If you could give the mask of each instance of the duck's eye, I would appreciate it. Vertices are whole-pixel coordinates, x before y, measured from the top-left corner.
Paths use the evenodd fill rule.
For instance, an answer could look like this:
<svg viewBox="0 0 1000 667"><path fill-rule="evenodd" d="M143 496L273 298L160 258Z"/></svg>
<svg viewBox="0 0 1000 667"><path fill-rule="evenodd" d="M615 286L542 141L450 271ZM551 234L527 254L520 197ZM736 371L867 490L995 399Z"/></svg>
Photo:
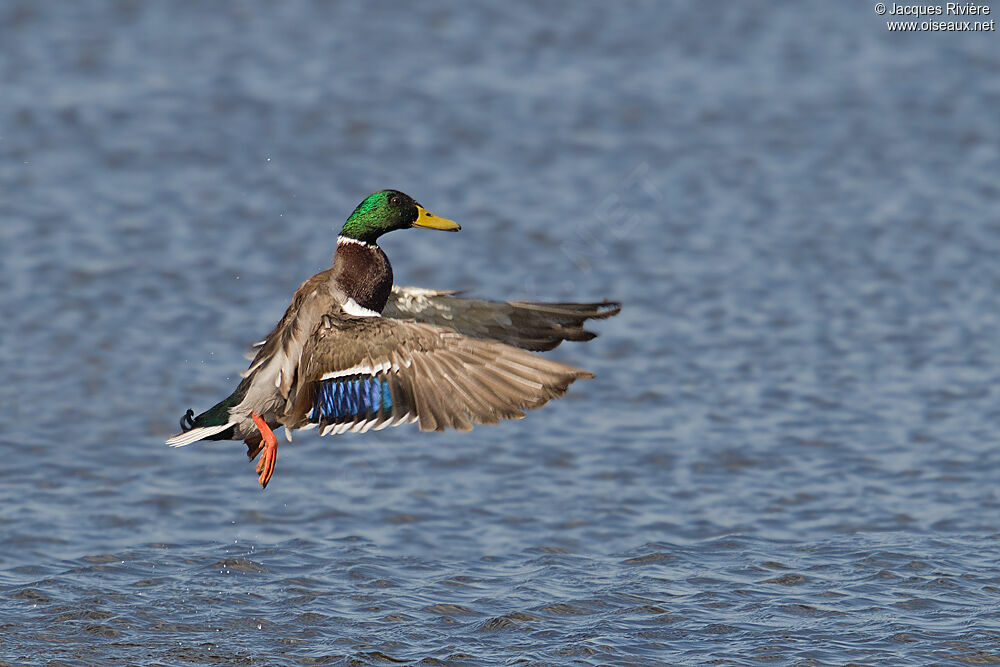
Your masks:
<svg viewBox="0 0 1000 667"><path fill-rule="evenodd" d="M390 198L389 203L390 205L395 207L400 205L401 201L399 197L394 195Z"/></svg>

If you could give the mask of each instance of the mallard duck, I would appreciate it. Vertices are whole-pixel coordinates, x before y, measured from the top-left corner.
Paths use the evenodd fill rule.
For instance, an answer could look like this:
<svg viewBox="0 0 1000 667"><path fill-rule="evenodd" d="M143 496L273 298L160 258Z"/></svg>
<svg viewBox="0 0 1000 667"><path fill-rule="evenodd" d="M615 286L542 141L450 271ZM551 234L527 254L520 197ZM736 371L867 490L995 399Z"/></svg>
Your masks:
<svg viewBox="0 0 1000 667"><path fill-rule="evenodd" d="M542 303L489 301L459 297L453 292L394 286L391 265L376 240L385 233L413 227L449 231L460 231L458 223L433 215L408 196L392 189L370 194L350 215L339 234L332 267L302 282L281 320L264 340L253 347L251 364L233 394L197 416L189 409L181 420L182 432L166 440L168 445L179 447L201 440L245 440L250 460L262 454L256 470L260 485L266 488L275 468L277 443L273 430L282 425L289 441L293 430L317 428L321 435L368 431L417 421L421 430L470 429L476 424L494 424L503 419L515 419L565 393L572 382L593 377L592 373L527 352L554 349L562 340L585 341L596 335L581 328L586 319L610 317L620 311L619 303Z"/></svg>

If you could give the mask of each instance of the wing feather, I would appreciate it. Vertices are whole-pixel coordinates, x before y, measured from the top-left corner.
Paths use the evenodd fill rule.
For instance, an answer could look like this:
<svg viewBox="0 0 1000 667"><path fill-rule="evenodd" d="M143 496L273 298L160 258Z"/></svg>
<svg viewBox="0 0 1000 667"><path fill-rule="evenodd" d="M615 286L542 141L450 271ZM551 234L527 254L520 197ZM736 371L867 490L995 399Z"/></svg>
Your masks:
<svg viewBox="0 0 1000 667"><path fill-rule="evenodd" d="M474 338L500 341L514 346L535 351L551 350L565 340L585 341L593 338L597 335L582 328L588 319L603 319L617 314L621 308L621 303L606 301L591 303L565 303L511 302L464 298L451 291L438 291L414 287L394 286L382 314L384 318L404 319L451 328L464 335Z"/></svg>
<svg viewBox="0 0 1000 667"><path fill-rule="evenodd" d="M417 421L421 430L470 429L476 424L493 424L502 419L522 418L526 409L534 409L563 394L574 380L593 377L586 371L546 359L496 341L473 338L446 327L384 318L361 318L335 314L327 314L304 349L295 386L290 390L289 407L283 423L292 429L318 424L321 433L361 432Z"/></svg>

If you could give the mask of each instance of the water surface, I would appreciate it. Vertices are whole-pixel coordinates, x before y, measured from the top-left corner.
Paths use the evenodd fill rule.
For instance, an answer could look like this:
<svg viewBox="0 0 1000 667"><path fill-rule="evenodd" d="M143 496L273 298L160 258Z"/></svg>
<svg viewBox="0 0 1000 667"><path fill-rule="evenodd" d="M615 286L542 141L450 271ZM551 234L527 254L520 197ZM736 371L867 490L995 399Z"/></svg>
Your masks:
<svg viewBox="0 0 1000 667"><path fill-rule="evenodd" d="M0 7L0 337L0 505L0 658L16 664L382 664L386 662L647 664L654 663L791 664L999 662L998 374L1000 53L995 34L890 34L868 5L853 3L603 3L466 5L107 3L63 5L9 2ZM299 282L329 264L335 230L365 193L394 186L464 226L461 234L397 233L384 240L399 282L521 299L620 299L626 307L591 343L562 346L550 356L588 368L598 376L524 420L466 433L424 434L411 427L323 440L308 432L282 448L273 482L262 492L238 442L169 449L162 445L186 408L206 409L235 385L247 346L270 330Z"/></svg>

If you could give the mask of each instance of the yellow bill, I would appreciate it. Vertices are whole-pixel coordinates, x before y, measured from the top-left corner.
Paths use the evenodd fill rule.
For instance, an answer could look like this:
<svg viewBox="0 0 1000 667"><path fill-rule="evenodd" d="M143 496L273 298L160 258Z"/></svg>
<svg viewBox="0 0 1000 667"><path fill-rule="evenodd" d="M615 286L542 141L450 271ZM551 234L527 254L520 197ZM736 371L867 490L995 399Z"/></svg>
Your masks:
<svg viewBox="0 0 1000 667"><path fill-rule="evenodd" d="M450 220L436 216L422 207L417 205L418 217L412 226L423 228L447 231L458 231L461 229L460 225Z"/></svg>

